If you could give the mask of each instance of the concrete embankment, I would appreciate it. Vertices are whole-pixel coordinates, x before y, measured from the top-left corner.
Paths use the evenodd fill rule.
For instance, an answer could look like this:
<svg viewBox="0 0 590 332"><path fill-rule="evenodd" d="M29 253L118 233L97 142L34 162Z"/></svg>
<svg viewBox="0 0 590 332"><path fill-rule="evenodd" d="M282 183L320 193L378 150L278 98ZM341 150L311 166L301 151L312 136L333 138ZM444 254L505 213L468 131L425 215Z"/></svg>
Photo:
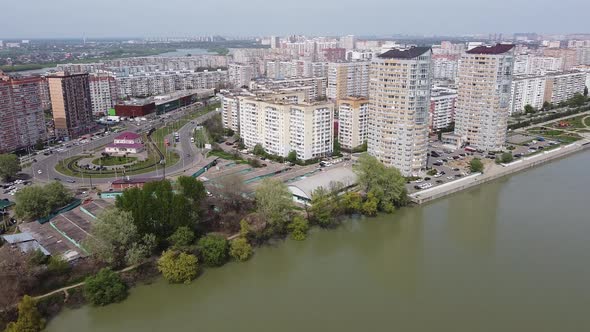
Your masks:
<svg viewBox="0 0 590 332"><path fill-rule="evenodd" d="M471 175L461 179L412 194L410 196L411 201L417 204L421 204L482 184L512 174L558 159L562 158L577 152L590 148L590 140L585 139L580 141L558 148L540 153L532 156L523 158L509 164L493 166L483 174L479 173Z"/></svg>

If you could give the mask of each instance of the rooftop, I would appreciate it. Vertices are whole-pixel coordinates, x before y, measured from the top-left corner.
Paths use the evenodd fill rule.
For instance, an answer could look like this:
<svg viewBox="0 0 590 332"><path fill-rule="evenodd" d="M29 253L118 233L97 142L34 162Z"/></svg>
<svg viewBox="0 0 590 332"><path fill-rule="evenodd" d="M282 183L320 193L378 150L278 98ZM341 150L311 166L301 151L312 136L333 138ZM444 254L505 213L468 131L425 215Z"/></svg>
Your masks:
<svg viewBox="0 0 590 332"><path fill-rule="evenodd" d="M341 182L346 187L350 186L356 183L357 179L357 176L350 167L337 167L323 171L289 184L289 189L293 194L307 199L311 199L312 192L320 187L324 187L325 189L329 189L332 182Z"/></svg>
<svg viewBox="0 0 590 332"><path fill-rule="evenodd" d="M502 54L507 52L513 49L515 45L511 44L497 44L494 46L479 46L465 52L468 54L492 54L490 55L498 54Z"/></svg>
<svg viewBox="0 0 590 332"><path fill-rule="evenodd" d="M107 145L108 148L136 148L136 149L144 147L144 144L140 143L130 144L122 144L115 143Z"/></svg>
<svg viewBox="0 0 590 332"><path fill-rule="evenodd" d="M131 132L123 132L123 133L115 137L115 140L133 140L137 139L141 137L141 135Z"/></svg>
<svg viewBox="0 0 590 332"><path fill-rule="evenodd" d="M412 59L417 57L431 50L431 47L413 47L404 50L400 49L392 49L378 56L378 58L387 59Z"/></svg>

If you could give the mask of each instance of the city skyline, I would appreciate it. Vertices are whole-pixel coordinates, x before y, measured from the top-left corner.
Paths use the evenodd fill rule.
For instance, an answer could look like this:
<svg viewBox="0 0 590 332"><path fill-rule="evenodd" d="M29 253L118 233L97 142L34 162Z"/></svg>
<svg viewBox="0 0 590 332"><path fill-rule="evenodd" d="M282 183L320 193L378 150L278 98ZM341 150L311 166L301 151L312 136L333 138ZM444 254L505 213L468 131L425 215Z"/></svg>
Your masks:
<svg viewBox="0 0 590 332"><path fill-rule="evenodd" d="M222 6L210 4L195 4L185 0L172 0L160 3L133 0L124 3L107 0L96 3L89 9L88 4L69 0L59 0L49 3L36 4L36 11L31 11L28 3L24 2L11 4L11 15L5 17L0 23L1 38L104 38L164 36L208 35L212 34L233 35L239 34L252 36L304 34L325 35L386 35L397 34L453 36L473 34L528 32L535 31L555 34L582 33L586 30L584 13L590 10L590 3L581 3L569 0L559 2L549 1L533 2L529 0L508 1L504 0L486 5L485 10L478 4L462 0L453 0L442 3L431 0L418 3L390 3L373 0L363 2L343 1L337 2L313 2L309 0L275 3L271 6L260 0L256 0L245 3L232 0ZM568 13L568 19L548 28L547 22L555 19L555 14L564 8L578 8ZM55 17L62 16L65 11L69 14L68 19L56 20ZM302 20L313 23L302 27ZM26 25L21 24L24 18L28 19Z"/></svg>

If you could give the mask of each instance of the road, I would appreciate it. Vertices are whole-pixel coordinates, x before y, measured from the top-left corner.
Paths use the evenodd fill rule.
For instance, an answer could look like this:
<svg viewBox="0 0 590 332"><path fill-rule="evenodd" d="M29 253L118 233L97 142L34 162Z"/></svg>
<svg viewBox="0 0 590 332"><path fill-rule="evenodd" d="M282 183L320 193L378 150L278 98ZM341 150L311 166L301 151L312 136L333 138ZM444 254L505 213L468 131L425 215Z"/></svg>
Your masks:
<svg viewBox="0 0 590 332"><path fill-rule="evenodd" d="M34 181L41 182L50 182L57 178L64 180L64 185L71 187L86 187L90 185L90 179L86 177L82 178L65 176L54 169L57 163L68 158L85 152L94 150L104 145L112 143L114 139L119 133L111 133L106 136L90 141L86 144L71 147L62 152L55 152L49 156L39 155L36 156L37 162L33 162L31 166L22 171L32 177ZM178 131L180 135L180 142L174 150L180 155L180 160L174 165L166 167L166 175L181 173L200 161L203 158L196 147L190 140L194 128L207 119L218 113L217 111L212 111L193 120L185 125ZM185 115L186 108L168 113L166 119L156 119L144 124L137 125L130 121L123 122L127 131L144 132L153 126L160 127L178 120ZM158 177L163 176L163 168L158 170L136 175L133 177ZM92 177L92 185L109 183L116 179L115 177L109 178L96 178ZM74 183L68 183L67 180L72 180L77 181ZM37 173L41 169L41 174ZM69 142L63 144L72 144Z"/></svg>

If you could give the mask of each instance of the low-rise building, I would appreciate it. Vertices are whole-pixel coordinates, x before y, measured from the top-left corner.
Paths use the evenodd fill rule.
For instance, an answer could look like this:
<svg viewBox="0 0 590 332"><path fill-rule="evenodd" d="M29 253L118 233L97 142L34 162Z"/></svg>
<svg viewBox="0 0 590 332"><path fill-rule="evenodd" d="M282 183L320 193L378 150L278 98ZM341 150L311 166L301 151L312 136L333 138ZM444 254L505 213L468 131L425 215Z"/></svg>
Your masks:
<svg viewBox="0 0 590 332"><path fill-rule="evenodd" d="M123 133L115 137L114 142L106 146L105 151L106 153L118 155L133 154L141 153L144 149L144 145L142 140L141 135L135 133L129 132L123 132Z"/></svg>

